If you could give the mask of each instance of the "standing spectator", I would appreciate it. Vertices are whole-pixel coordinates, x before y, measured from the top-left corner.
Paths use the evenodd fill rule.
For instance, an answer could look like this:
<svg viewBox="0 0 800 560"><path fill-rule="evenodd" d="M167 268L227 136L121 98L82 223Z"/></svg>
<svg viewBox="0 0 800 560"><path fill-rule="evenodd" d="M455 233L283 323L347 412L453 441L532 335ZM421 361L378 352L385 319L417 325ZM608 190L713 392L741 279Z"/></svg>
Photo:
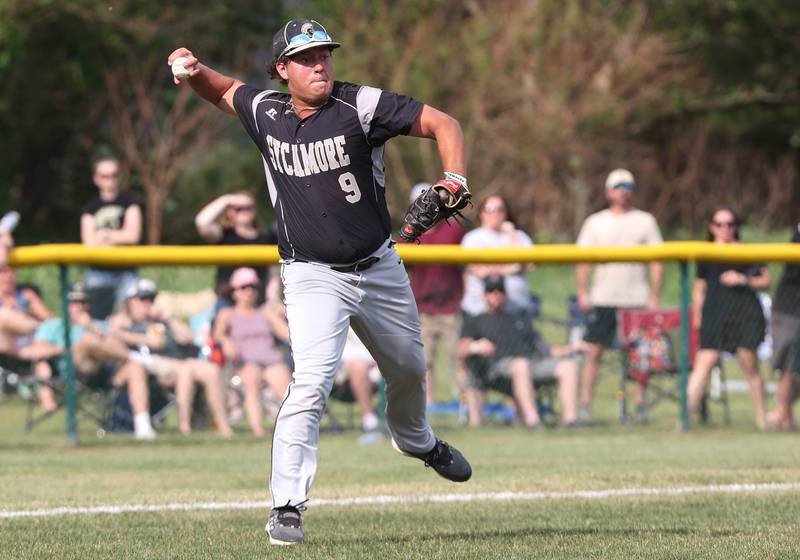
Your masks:
<svg viewBox="0 0 800 560"><path fill-rule="evenodd" d="M149 413L149 392L145 367L158 369L156 357L145 355L129 350L122 340L109 334L107 322L93 320L88 311L88 296L82 284L76 282L68 293L71 349L66 348L62 318L52 318L43 322L36 331L33 342L20 350L20 358L37 362L35 368L35 376L42 380L48 380L58 373L63 373L66 365L65 351L71 351L76 373L85 378L104 374L103 367L106 362L113 362L117 367L110 380L117 387L127 386L128 397L133 411L134 435L136 439L153 439L155 435ZM39 389L40 402L47 411L55 410L56 404L53 392L46 384Z"/></svg>
<svg viewBox="0 0 800 560"><path fill-rule="evenodd" d="M428 404L434 403L436 392L436 379L437 361L437 348L446 354L445 371L452 389L456 389L453 377L457 366L457 344L461 323L460 305L463 295L463 272L460 267L436 265L413 265L409 270L411 285L420 315L423 344L426 356L427 376L427 398ZM420 244L460 244L465 234L464 229L456 221L442 221L419 238ZM431 188L430 183L419 183L412 188L410 199L412 203L423 191Z"/></svg>
<svg viewBox="0 0 800 560"><path fill-rule="evenodd" d="M800 393L800 264L787 264L776 291L772 307L773 368L780 376L778 384L776 408L767 415L767 427L772 429L792 431L796 429L792 408ZM800 244L800 223L794 230L791 242Z"/></svg>
<svg viewBox="0 0 800 560"><path fill-rule="evenodd" d="M120 163L114 158L105 158L95 162L93 180L98 190L98 195L93 198L83 207L80 225L82 244L93 247L108 247L140 244L142 236L142 211L138 201L128 194L120 191ZM85 285L91 296L96 297L91 292L98 289L107 289L113 292L114 303L121 304L129 287L135 284L138 277L136 269L129 267L122 268L90 267L85 278Z"/></svg>
<svg viewBox="0 0 800 560"><path fill-rule="evenodd" d="M18 224L20 216L17 211L12 211L5 214L0 221L0 266L4 266L7 264L9 255L14 245L12 233Z"/></svg>
<svg viewBox="0 0 800 560"><path fill-rule="evenodd" d="M32 335L41 322L52 317L51 311L47 308L39 294L33 287L17 285L15 270L6 265L0 265L0 353L18 356L18 350L29 342Z"/></svg>
<svg viewBox="0 0 800 560"><path fill-rule="evenodd" d="M748 383L756 414L756 423L759 428L766 427L764 392L763 382L758 369L757 347L764 340L766 325L763 310L756 294L756 290L766 290L770 284L770 275L764 264L698 262L693 295L693 311L694 327L700 329L700 343L688 385L688 404L690 412L696 411L705 392L711 370L718 362L722 351L736 354L744 376ZM738 244L740 220L732 210L722 206L713 213L709 227L709 240L719 244Z"/></svg>
<svg viewBox="0 0 800 560"><path fill-rule="evenodd" d="M503 276L487 276L484 280L484 295L487 305L487 311L475 317L466 316L459 344L459 353L466 362L469 375L466 393L470 426L479 427L485 390L504 380L509 383L519 418L526 427L535 428L542 424L537 408L534 381L556 380L559 386L559 397L563 412L561 424L565 426L574 426L577 416L578 364L568 356L580 348L571 346L551 347L533 327L530 317L523 311L508 310L506 303L505 280Z"/></svg>
<svg viewBox="0 0 800 560"><path fill-rule="evenodd" d="M220 434L227 436L232 434L226 419L223 386L220 369L216 364L198 359L198 350L193 344L193 334L188 325L174 318L164 318L153 306L158 291L156 284L151 280L142 277L128 290L122 310L110 318L109 323L112 333L130 347L149 355L154 354L160 357L156 379L163 387L174 387L179 417L179 431L185 435L191 433L191 422L195 384L201 384L215 425Z"/></svg>
<svg viewBox="0 0 800 560"><path fill-rule="evenodd" d="M467 266L465 277L465 292L461 308L466 314L474 316L486 311L486 304L483 294L483 279L491 275L502 275L506 277L507 301L511 308L529 310L531 305L530 291L526 274L527 268L521 264L475 264ZM462 246L470 248L499 247L527 247L533 244L531 238L524 232L516 228L506 200L502 196L495 194L485 198L478 208L480 226L467 233L462 240Z"/></svg>
<svg viewBox="0 0 800 560"><path fill-rule="evenodd" d="M591 292L588 288L591 265L583 263L576 265L576 287L578 304L583 311L589 313L584 339L587 344L582 377L579 415L582 421L591 420L591 405L599 377L599 366L604 350L614 342L617 327L616 314L618 308L646 308L653 309L658 308L663 276L663 267L661 263L653 262L649 264L650 282L648 287L646 266L641 263L611 263L594 266ZM662 243L662 237L655 218L650 214L631 206L635 183L632 173L625 169L615 169L608 176L605 183L605 193L609 208L588 216L581 229L576 244L581 247L654 245ZM641 402L641 392L638 397Z"/></svg>
<svg viewBox="0 0 800 560"><path fill-rule="evenodd" d="M222 195L209 203L196 215L195 224L199 234L209 242L224 245L274 245L279 242L274 227L265 232L258 227L255 201L252 195L246 192L235 193ZM215 283L215 291L220 299L219 306L233 304L230 278L237 266L221 266L217 268ZM270 274L267 266L256 269L261 286L267 286L266 298L270 300L278 294L278 275ZM264 295L259 293L259 303L264 303Z"/></svg>
<svg viewBox="0 0 800 560"><path fill-rule="evenodd" d="M234 364L244 387L245 409L252 433L257 436L266 435L262 423L262 389L264 384L281 399L285 396L286 390L292 379L290 370L275 344L275 335L288 340L288 328L284 319L280 316L273 302L258 306L258 296L261 286L256 272L253 268L242 267L235 270L230 278L230 284L233 289L234 306L220 309L213 327L214 339L221 344L225 360Z"/></svg>

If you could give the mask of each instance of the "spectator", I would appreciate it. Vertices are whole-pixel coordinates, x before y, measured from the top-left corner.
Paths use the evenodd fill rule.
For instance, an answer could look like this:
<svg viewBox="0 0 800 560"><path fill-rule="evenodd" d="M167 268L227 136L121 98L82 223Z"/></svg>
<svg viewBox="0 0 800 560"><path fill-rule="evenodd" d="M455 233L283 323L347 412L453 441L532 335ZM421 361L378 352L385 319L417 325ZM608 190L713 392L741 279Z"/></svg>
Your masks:
<svg viewBox="0 0 800 560"><path fill-rule="evenodd" d="M227 422L224 400L224 393L220 369L216 364L198 359L198 349L193 344L193 334L189 326L177 319L162 317L153 306L158 291L156 285L152 280L141 278L128 290L123 308L109 320L111 332L130 347L148 355L153 354L161 357L156 377L159 384L166 387L174 387L179 417L179 431L183 434L191 434L194 390L196 384L201 384L216 428L223 435L228 436L232 434Z"/></svg>
<svg viewBox="0 0 800 560"><path fill-rule="evenodd" d="M379 429L379 421L371 402L374 384L378 381L379 373L375 379L370 374L376 367L376 363L367 349L351 328L348 332L347 340L342 355L342 366L334 384L340 387L347 383L359 408L362 415L362 430L370 433Z"/></svg>
<svg viewBox="0 0 800 560"><path fill-rule="evenodd" d="M506 275L507 300L513 309L530 309L531 305L530 291L526 274L526 267L516 262L516 264L478 264L468 265L465 277L465 292L461 309L468 315L478 315L486 311L486 302L483 296L483 279L491 275ZM508 206L504 198L495 194L485 198L478 208L480 226L467 233L462 240L462 246L470 248L499 247L527 247L533 244L529 236L524 232L516 228Z"/></svg>
<svg viewBox="0 0 800 560"><path fill-rule="evenodd" d="M648 287L646 268L642 263L611 263L594 266L591 290L588 290L590 265L584 263L576 265L576 286L578 305L588 316L584 340L587 344L581 387L579 416L582 421L589 421L591 417L591 405L599 376L599 366L604 350L614 342L617 327L616 312L618 308L635 308L646 307L653 310L658 307L663 275L662 263L653 262L649 264L650 282ZM605 195L608 202L608 208L589 216L582 225L576 244L583 247L653 245L662 243L662 237L655 219L652 215L631 206L635 183L632 173L625 169L615 169L608 176L605 183ZM637 386L639 402L642 398L641 387Z"/></svg>
<svg viewBox="0 0 800 560"><path fill-rule="evenodd" d="M149 415L149 400L146 367L158 368L154 357L130 351L122 340L109 334L107 323L91 319L88 310L88 296L82 284L76 282L68 293L71 349L72 358L77 374L86 378L107 374L103 366L107 361L119 366L111 376L112 383L117 387L126 386L133 414L135 439L153 439L155 435ZM63 319L52 318L43 322L37 330L31 343L20 350L20 358L37 362L35 368L36 377L42 380L48 380L56 374L65 371L66 364ZM39 392L40 402L46 410L55 410L56 404L52 389L45 384L41 386Z"/></svg>
<svg viewBox="0 0 800 560"><path fill-rule="evenodd" d="M559 398L563 412L561 422L565 426L574 426L577 416L578 367L576 362L568 357L571 353L580 350L582 346L550 347L533 327L529 316L523 311L510 310L506 306L507 300L504 276L487 276L484 280L484 295L487 311L477 316L466 316L459 344L459 353L466 362L470 374L466 393L470 426L479 426L485 391L504 381L509 382L519 418L526 427L535 428L542 424L536 405L535 381L557 380L559 387Z"/></svg>
<svg viewBox="0 0 800 560"><path fill-rule="evenodd" d="M7 266L9 256L14 244L12 233L19 221L20 215L16 211L12 211L5 214L0 221L0 266Z"/></svg>
<svg viewBox="0 0 800 560"><path fill-rule="evenodd" d="M139 203L131 196L120 191L120 173L119 162L112 158L105 158L95 162L93 180L98 190L98 195L92 198L82 209L80 228L82 244L92 247L109 247L140 244L142 233L142 212ZM115 304L121 304L129 287L135 284L138 276L135 268L126 268L90 267L85 278L86 287L92 297L98 297L92 292L104 289L112 291Z"/></svg>
<svg viewBox="0 0 800 560"><path fill-rule="evenodd" d="M782 277L778 285L772 307L773 368L780 376L778 384L776 408L767 415L767 428L794 432L796 427L792 408L800 393L800 264L787 264ZM794 230L791 242L800 244L800 223Z"/></svg>
<svg viewBox="0 0 800 560"><path fill-rule="evenodd" d="M246 192L239 192L220 196L205 206L195 217L195 224L199 234L209 242L224 245L274 245L278 243L277 233L274 227L265 232L261 231L258 226L255 201L252 195ZM219 303L220 307L232 304L232 287L229 280L236 266L219 266L217 270L215 281L215 291L220 299ZM267 286L266 299L271 301L278 294L278 275L270 274L267 266L256 269L261 286ZM259 293L258 304L265 302L264 293Z"/></svg>
<svg viewBox="0 0 800 560"><path fill-rule="evenodd" d="M411 286L419 311L427 368L427 400L430 405L435 399L437 375L437 349L445 354L444 371L450 381L451 389L455 389L453 375L457 366L457 344L461 321L460 306L463 295L463 272L460 267L436 265L416 265L409 268ZM464 229L455 221L450 222L442 221L419 238L420 244L460 244L465 234ZM411 190L411 202L423 192L432 186L428 183L419 183Z"/></svg>
<svg viewBox="0 0 800 560"><path fill-rule="evenodd" d="M30 338L41 322L53 316L42 300L38 292L32 286L21 286L17 284L15 270L6 265L0 265L0 352L14 356L18 356L18 350L30 342Z"/></svg>
<svg viewBox="0 0 800 560"><path fill-rule="evenodd" d="M757 296L756 290L766 290L770 284L770 275L764 264L698 262L693 295L693 313L694 327L700 329L700 343L688 385L688 404L690 412L696 411L705 392L711 370L718 362L722 351L736 354L745 378L748 383L756 414L756 423L759 428L766 427L763 381L758 370L757 348L764 339L766 326L762 308ZM739 218L730 208L722 207L713 212L709 228L709 240L719 244L739 243Z"/></svg>
<svg viewBox="0 0 800 560"><path fill-rule="evenodd" d="M290 370L276 346L275 335L288 341L288 327L274 303L258 305L258 295L261 287L258 275L253 268L242 267L235 270L229 279L233 291L234 306L221 309L214 323L213 331L214 339L221 344L226 362L233 363L242 382L245 395L245 410L252 433L257 436L263 436L261 394L264 383L276 395L282 399L292 378Z"/></svg>

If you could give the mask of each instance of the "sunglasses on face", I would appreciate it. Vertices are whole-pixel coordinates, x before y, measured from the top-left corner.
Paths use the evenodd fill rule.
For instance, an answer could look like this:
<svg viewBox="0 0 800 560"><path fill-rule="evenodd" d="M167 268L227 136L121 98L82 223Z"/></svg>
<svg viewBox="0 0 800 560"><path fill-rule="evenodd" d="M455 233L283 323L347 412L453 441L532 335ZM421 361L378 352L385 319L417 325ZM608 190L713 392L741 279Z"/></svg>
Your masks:
<svg viewBox="0 0 800 560"><path fill-rule="evenodd" d="M632 192L634 189L635 185L631 183L620 183L613 186L612 190L622 190L628 192Z"/></svg>

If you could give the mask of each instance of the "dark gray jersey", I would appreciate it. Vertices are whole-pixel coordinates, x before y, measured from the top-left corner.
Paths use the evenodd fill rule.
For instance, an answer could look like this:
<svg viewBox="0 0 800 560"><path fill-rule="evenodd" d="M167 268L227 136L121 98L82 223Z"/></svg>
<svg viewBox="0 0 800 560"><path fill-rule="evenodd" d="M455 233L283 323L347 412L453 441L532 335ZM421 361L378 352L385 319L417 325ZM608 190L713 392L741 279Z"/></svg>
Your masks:
<svg viewBox="0 0 800 560"><path fill-rule="evenodd" d="M322 108L310 116L301 120L294 111L289 94L246 86L239 87L234 96L234 107L242 123L262 154L269 195L279 223L279 251L282 258L337 264L351 263L366 257L376 250L390 235L391 225L385 199L384 180L383 143L396 135L407 134L424 106L407 96L384 92L376 88L335 81L331 98Z"/></svg>

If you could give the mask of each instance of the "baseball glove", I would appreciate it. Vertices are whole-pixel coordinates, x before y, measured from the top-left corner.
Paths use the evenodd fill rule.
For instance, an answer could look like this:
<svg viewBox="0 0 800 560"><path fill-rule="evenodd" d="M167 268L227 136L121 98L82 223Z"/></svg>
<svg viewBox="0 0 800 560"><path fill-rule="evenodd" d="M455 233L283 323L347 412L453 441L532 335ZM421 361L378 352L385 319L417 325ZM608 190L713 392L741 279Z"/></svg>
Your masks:
<svg viewBox="0 0 800 560"><path fill-rule="evenodd" d="M465 185L451 178L445 178L437 182L429 189L424 191L412 202L407 211L400 229L399 236L406 241L417 241L420 236L440 222L454 216L463 217L460 211L471 204L471 194Z"/></svg>

